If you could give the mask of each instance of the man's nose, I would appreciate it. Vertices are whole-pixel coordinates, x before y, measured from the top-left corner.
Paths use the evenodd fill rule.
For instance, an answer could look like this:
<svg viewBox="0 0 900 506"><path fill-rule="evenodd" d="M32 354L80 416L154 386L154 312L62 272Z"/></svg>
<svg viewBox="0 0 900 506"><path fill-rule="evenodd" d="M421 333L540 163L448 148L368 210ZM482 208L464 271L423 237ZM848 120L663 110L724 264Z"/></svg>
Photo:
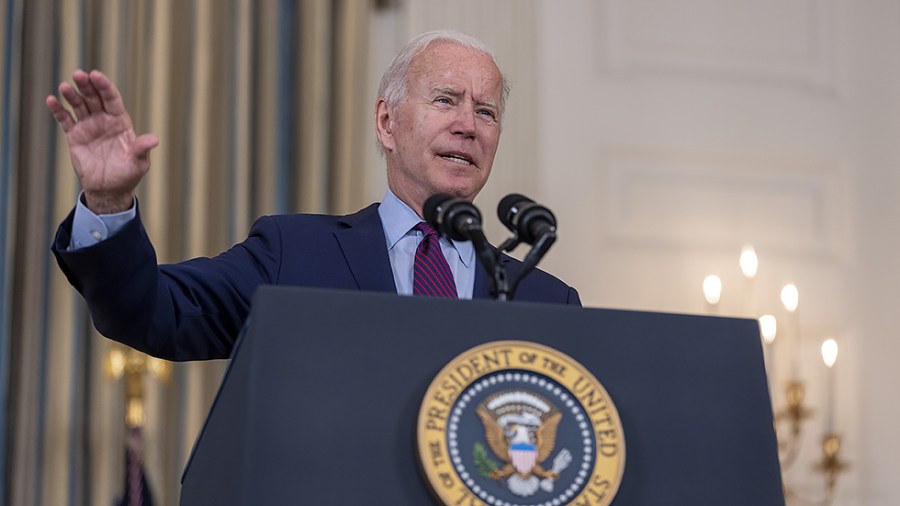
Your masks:
<svg viewBox="0 0 900 506"><path fill-rule="evenodd" d="M476 132L475 106L470 103L462 103L457 109L453 124L451 125L452 133L469 137L474 137Z"/></svg>

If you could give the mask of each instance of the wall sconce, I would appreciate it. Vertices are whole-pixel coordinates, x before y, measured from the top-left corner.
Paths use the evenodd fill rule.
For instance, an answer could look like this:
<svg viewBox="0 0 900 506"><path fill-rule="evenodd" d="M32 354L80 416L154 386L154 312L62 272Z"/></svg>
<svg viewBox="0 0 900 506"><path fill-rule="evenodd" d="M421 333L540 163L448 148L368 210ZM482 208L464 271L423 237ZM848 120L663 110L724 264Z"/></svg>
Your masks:
<svg viewBox="0 0 900 506"><path fill-rule="evenodd" d="M838 355L838 345L835 339L829 338L822 343L821 348L822 359L827 368L826 405L826 430L822 440L823 450L823 456L816 468L826 474L826 501L831 502L838 474L847 468L848 464L841 460L839 456L841 444L841 438L834 430L835 398L835 387L834 368Z"/></svg>
<svg viewBox="0 0 900 506"><path fill-rule="evenodd" d="M780 300L788 316L779 326L774 314L765 314L758 318L766 361L766 369L770 385L775 385L775 343L780 325L783 337L778 339L779 347L787 347L790 363L790 376L785 392L786 405L775 413L775 422L778 439L779 456L783 473L796 462L803 442L804 422L812 416L812 411L805 403L805 384L800 378L801 334L797 310L799 306L799 289L794 283L788 283L780 290ZM825 431L822 440L822 457L814 467L825 475L826 489L821 499L810 499L798 493L785 482L784 488L787 504L813 504L824 505L832 503L837 477L849 466L840 458L841 438L834 430L835 397L834 386L834 368L838 353L837 341L828 338L822 345L822 359L828 369ZM751 313L747 308L753 281L758 273L759 261L753 245L744 245L738 262L746 285L743 304L745 314ZM708 311L713 312L721 299L723 287L720 276L712 274L703 279L703 289Z"/></svg>
<svg viewBox="0 0 900 506"><path fill-rule="evenodd" d="M125 390L126 424L128 428L138 428L143 426L145 420L144 407L144 376L148 373L163 381L167 381L170 375L170 364L165 361L146 355L136 350L115 345L108 352L105 364L105 374L112 379L124 378Z"/></svg>

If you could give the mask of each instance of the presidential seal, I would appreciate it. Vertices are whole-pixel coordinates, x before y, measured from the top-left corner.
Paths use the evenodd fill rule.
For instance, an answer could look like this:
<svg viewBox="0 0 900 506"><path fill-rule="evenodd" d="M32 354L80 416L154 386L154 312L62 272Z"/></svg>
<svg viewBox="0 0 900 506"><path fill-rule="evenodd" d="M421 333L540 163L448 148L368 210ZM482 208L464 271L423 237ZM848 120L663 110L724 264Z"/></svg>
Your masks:
<svg viewBox="0 0 900 506"><path fill-rule="evenodd" d="M461 354L443 368L428 388L419 413L417 432L419 458L425 476L435 495L446 505L543 506L610 504L621 482L625 459L625 441L618 414L607 392L593 375L572 358L546 346L524 341L499 341L478 346Z"/></svg>

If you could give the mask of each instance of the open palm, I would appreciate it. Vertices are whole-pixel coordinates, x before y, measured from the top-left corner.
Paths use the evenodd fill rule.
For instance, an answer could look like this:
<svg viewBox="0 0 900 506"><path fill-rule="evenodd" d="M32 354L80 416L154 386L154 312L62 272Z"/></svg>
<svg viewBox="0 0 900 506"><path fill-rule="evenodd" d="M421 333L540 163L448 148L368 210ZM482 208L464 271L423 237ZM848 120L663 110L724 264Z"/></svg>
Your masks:
<svg viewBox="0 0 900 506"><path fill-rule="evenodd" d="M113 83L100 71L93 71L89 74L79 70L72 75L77 90L70 83L62 83L59 88L60 93L72 109L72 113L64 109L59 99L53 96L47 98L46 104L65 133L73 166L82 186L89 207L96 212L104 213L121 211L130 207L132 192L150 167L149 151L159 143L158 138L151 134L136 137L130 116L125 109L119 92Z"/></svg>
<svg viewBox="0 0 900 506"><path fill-rule="evenodd" d="M78 122L67 134L67 140L74 169L86 191L109 192L122 191L131 192L149 168L149 159L137 160L133 152L135 135L130 119L127 114L115 116L105 113L92 115L84 120Z"/></svg>

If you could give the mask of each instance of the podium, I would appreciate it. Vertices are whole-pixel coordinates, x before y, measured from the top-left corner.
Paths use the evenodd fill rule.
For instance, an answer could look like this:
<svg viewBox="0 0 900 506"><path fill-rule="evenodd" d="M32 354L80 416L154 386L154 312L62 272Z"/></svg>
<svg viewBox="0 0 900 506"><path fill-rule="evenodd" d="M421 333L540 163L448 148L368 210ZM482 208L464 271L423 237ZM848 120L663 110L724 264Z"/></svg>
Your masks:
<svg viewBox="0 0 900 506"><path fill-rule="evenodd" d="M512 340L540 343L576 359L600 381L614 402L623 427L626 451L624 475L612 505L784 505L772 413L757 323L753 320L481 300L461 301L370 293L262 286L254 298L252 312L182 478L181 504L253 505L274 504L344 505L349 504L438 505L421 472L416 445L416 426L419 409L431 381L448 362L472 347L495 341Z"/></svg>

